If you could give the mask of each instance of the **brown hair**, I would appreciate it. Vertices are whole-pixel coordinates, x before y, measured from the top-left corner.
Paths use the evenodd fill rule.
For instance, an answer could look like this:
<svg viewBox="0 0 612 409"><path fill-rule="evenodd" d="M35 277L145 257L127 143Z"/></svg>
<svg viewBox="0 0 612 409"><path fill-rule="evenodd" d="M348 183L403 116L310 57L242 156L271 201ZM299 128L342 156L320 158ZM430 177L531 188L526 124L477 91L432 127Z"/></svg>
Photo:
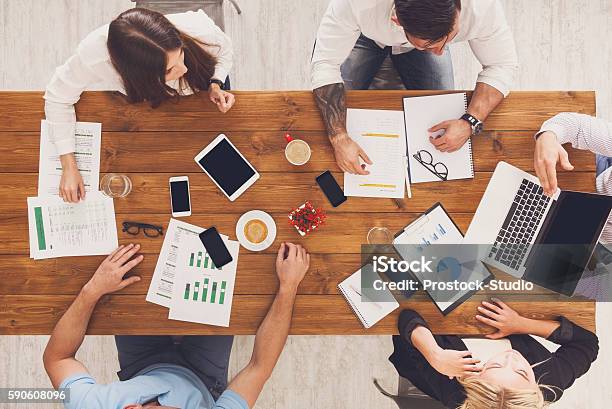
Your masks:
<svg viewBox="0 0 612 409"><path fill-rule="evenodd" d="M461 8L461 0L394 0L397 18L405 31L411 35L423 40L428 40L431 42L436 42L442 39L452 31L457 18L457 13Z"/></svg>
<svg viewBox="0 0 612 409"><path fill-rule="evenodd" d="M180 31L162 14L142 8L133 8L122 13L110 23L109 28L107 45L112 63L122 79L128 100L132 103L147 101L155 108L168 99L182 95L182 90L189 88L194 92L208 89L210 79L212 78L217 61L215 57L201 47L206 44ZM167 52L183 48L184 60L188 71L179 81L180 92L166 85Z"/></svg>

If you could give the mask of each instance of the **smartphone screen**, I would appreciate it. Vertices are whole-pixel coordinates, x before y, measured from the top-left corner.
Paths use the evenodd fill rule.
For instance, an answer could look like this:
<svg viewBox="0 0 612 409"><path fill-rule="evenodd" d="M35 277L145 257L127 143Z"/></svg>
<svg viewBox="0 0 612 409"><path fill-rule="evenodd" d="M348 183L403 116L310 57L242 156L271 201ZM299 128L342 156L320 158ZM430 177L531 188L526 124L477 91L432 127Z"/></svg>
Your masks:
<svg viewBox="0 0 612 409"><path fill-rule="evenodd" d="M200 233L199 237L216 267L221 267L231 262L233 259L217 230L215 227L211 227Z"/></svg>
<svg viewBox="0 0 612 409"><path fill-rule="evenodd" d="M170 182L170 183L172 210L173 213L187 212L190 211L189 188L187 180L182 180L180 181L176 181Z"/></svg>
<svg viewBox="0 0 612 409"><path fill-rule="evenodd" d="M336 207L343 203L347 199L342 190L331 173L327 171L317 177L316 180L333 207Z"/></svg>

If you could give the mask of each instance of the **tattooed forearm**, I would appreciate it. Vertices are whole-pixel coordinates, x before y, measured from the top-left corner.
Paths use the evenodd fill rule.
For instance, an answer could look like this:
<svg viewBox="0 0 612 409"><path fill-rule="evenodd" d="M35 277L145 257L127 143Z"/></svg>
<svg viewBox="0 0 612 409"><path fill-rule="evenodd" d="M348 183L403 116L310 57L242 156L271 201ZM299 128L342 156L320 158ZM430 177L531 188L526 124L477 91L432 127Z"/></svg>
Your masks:
<svg viewBox="0 0 612 409"><path fill-rule="evenodd" d="M313 91L317 105L321 113L330 139L340 134L346 133L346 116L345 93L344 84L340 83L335 83L318 88Z"/></svg>

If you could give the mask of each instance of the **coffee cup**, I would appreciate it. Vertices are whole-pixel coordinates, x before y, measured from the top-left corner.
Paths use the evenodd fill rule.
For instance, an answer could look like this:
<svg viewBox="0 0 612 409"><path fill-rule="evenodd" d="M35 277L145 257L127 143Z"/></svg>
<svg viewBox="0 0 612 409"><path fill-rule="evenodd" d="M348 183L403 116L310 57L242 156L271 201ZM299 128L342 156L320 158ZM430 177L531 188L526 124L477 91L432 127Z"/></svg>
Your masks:
<svg viewBox="0 0 612 409"><path fill-rule="evenodd" d="M311 154L311 150L309 145L304 140L292 138L289 133L286 133L285 136L286 141L288 142L285 148L285 156L288 161L292 164L298 166L304 165L309 161Z"/></svg>

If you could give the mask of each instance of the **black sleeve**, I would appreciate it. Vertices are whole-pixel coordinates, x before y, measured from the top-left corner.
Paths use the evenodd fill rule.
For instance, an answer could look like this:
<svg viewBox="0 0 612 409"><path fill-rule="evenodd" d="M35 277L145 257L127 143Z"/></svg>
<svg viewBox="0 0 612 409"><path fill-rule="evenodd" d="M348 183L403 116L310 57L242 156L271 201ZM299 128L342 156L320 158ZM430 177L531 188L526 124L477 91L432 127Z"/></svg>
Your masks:
<svg viewBox="0 0 612 409"><path fill-rule="evenodd" d="M413 346L411 340L411 334L417 327L422 326L430 329L426 322L419 313L413 310L407 309L402 311L399 317L398 326L402 339L408 343L412 348Z"/></svg>
<svg viewBox="0 0 612 409"><path fill-rule="evenodd" d="M575 380L586 373L597 357L599 348L598 339L595 334L575 324L564 317L559 317L560 326L547 338L550 341L561 345L559 349L553 353L550 359L546 364L547 370L549 372L543 381L548 381L550 386L554 386L564 390L571 386Z"/></svg>

